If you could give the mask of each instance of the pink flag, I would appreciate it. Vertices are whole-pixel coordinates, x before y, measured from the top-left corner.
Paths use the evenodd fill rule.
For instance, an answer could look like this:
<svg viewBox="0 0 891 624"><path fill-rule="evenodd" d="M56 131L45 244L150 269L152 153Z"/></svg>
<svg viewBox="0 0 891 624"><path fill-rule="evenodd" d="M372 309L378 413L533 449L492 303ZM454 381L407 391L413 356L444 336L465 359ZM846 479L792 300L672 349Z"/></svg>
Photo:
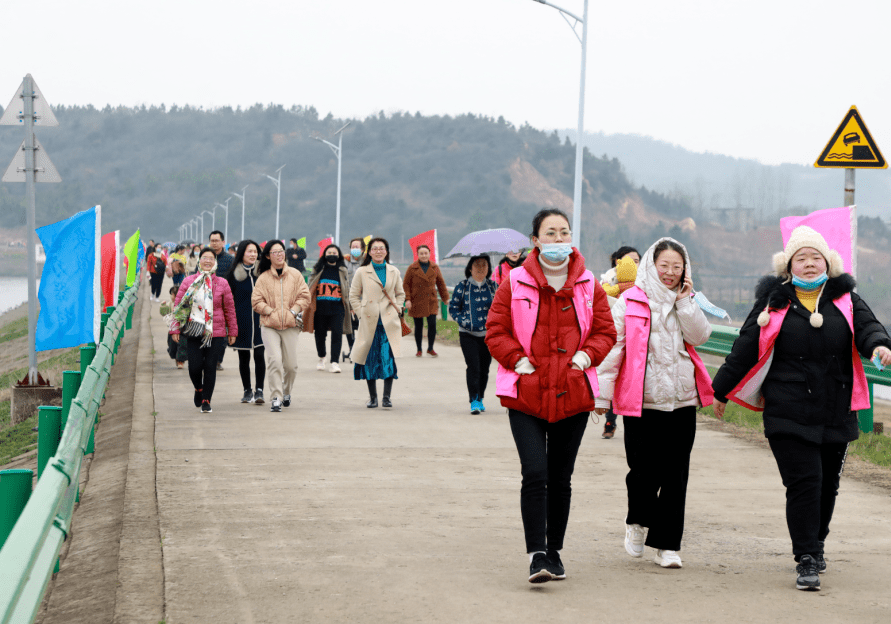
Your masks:
<svg viewBox="0 0 891 624"><path fill-rule="evenodd" d="M784 246L795 228L802 225L810 227L823 236L830 249L837 250L843 259L845 272L853 273L852 219L855 212L851 206L838 208L819 210L804 216L793 216L782 218L780 222L781 232Z"/></svg>
<svg viewBox="0 0 891 624"><path fill-rule="evenodd" d="M418 259L417 248L422 245L427 245L431 252L431 256L432 260L435 264L439 263L438 245L437 232L435 228L421 233L407 240L413 252L413 258L415 261Z"/></svg>
<svg viewBox="0 0 891 624"><path fill-rule="evenodd" d="M328 237L318 242L319 250L319 257L321 257L325 249L328 245L333 244L333 237Z"/></svg>
<svg viewBox="0 0 891 624"><path fill-rule="evenodd" d="M104 308L116 304L119 286L120 249L119 230L103 235L101 239L101 286L104 303Z"/></svg>

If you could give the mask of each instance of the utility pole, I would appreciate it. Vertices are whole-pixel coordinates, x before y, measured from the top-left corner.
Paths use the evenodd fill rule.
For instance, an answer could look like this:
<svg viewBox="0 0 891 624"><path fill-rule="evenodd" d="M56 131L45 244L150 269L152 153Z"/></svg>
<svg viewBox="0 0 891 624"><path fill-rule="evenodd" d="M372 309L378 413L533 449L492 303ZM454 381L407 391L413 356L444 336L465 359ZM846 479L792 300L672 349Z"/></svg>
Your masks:
<svg viewBox="0 0 891 624"><path fill-rule="evenodd" d="M28 265L28 344L29 348L27 384L23 380L18 385L50 385L38 374L36 353L37 294L36 277L36 209L35 186L37 182L59 183L62 179L33 133L34 125L55 126L59 125L51 109L30 74L24 77L20 88L0 118L0 125L25 125L25 138L18 152L2 178L3 182L26 182L26 216L28 235L27 249Z"/></svg>
<svg viewBox="0 0 891 624"><path fill-rule="evenodd" d="M275 239L279 241L279 228L280 206L281 171L286 165L282 165L276 172L278 174L277 178L273 178L271 175L265 174L275 185L277 189L277 207L276 214L275 235Z"/></svg>
<svg viewBox="0 0 891 624"><path fill-rule="evenodd" d="M352 122L348 122L333 134L339 137L337 146L325 140L318 137L313 137L314 139L327 145L334 153L337 159L338 166L337 177L337 187L336 208L335 223L334 244L339 245L341 206L341 184L342 162L342 144L343 132Z"/></svg>
<svg viewBox="0 0 891 624"><path fill-rule="evenodd" d="M245 219L245 192L248 185L242 188L242 193L240 194L232 192L231 194L241 199L242 201L242 207L241 230L241 241L245 240L245 233L244 229Z"/></svg>

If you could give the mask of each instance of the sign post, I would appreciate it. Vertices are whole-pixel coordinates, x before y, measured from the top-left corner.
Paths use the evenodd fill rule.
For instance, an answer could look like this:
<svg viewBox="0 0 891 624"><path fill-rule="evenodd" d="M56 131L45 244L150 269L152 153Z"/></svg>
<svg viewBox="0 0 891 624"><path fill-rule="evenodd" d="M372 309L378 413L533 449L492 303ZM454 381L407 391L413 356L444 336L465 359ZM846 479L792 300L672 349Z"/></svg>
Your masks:
<svg viewBox="0 0 891 624"><path fill-rule="evenodd" d="M36 214L35 182L59 183L61 179L57 171L33 133L33 126L59 126L51 108L29 73L0 118L0 125L25 125L25 139L2 178L3 182L26 182L26 206L28 237L27 249L28 261L28 335L29 357L27 384L22 383L18 385L49 385L38 375L36 355L37 293L36 280Z"/></svg>

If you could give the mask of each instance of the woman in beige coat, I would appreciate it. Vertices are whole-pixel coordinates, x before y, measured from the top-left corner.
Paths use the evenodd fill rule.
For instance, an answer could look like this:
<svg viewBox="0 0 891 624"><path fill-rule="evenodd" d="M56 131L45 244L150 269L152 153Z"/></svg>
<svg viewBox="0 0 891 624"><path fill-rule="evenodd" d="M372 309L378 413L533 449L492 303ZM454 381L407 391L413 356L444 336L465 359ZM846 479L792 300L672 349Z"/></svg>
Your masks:
<svg viewBox="0 0 891 624"><path fill-rule="evenodd" d="M354 366L354 379L367 381L370 399L366 405L369 409L378 407L376 379L384 379L382 407L393 407L390 399L393 381L397 376L395 357L399 356L402 337L400 315L405 296L401 275L398 269L389 263L389 244L384 238L373 238L369 244L369 251L353 279L350 291L350 306L359 319L359 329L350 356Z"/></svg>
<svg viewBox="0 0 891 624"><path fill-rule="evenodd" d="M268 386L272 398L271 411L280 412L282 407L289 407L291 403L291 393L297 370L297 344L300 331L298 326L304 312L310 303L310 293L302 274L286 264L284 242L272 239L266 244L260 260L259 273L251 298L252 309L260 315L261 334L265 350Z"/></svg>

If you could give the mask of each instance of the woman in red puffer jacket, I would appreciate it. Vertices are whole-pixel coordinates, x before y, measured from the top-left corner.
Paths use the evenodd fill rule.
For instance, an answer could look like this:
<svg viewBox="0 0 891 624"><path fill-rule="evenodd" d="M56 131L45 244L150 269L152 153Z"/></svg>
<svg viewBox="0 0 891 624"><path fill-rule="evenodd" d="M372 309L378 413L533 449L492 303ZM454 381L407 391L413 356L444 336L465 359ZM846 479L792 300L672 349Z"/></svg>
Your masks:
<svg viewBox="0 0 891 624"><path fill-rule="evenodd" d="M572 246L568 218L561 210L545 209L534 217L531 240L535 248L520 267L514 269L498 288L488 317L486 344L499 365L495 391L509 412L510 424L522 465L521 510L530 565L529 582L537 583L566 578L560 554L570 509L571 475L590 411L594 409L598 388L595 369L616 342L616 332L604 290L584 264L584 258Z"/></svg>

